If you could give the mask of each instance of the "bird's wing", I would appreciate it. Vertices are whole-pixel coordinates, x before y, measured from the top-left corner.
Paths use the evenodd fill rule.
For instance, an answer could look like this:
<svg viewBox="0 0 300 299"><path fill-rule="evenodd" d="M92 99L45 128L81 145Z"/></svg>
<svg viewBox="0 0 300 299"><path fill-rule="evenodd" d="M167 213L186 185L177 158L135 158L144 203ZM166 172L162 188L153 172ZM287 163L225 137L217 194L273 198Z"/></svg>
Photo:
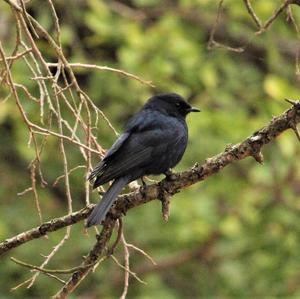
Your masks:
<svg viewBox="0 0 300 299"><path fill-rule="evenodd" d="M94 189L98 186L106 183L116 178L131 174L133 170L139 167L142 167L145 163L149 163L151 159L151 154L153 150L152 146L143 147L131 140L130 139L134 138L136 134L132 134L129 139L128 143L123 146L114 156L103 165L103 170L101 174L97 175L97 178L94 184Z"/></svg>
<svg viewBox="0 0 300 299"><path fill-rule="evenodd" d="M107 152L104 158L105 159L109 158L111 156L119 150L119 149L124 143L128 138L130 136L130 132L126 132L124 133L118 137L118 138L112 146Z"/></svg>
<svg viewBox="0 0 300 299"><path fill-rule="evenodd" d="M107 159L115 154L128 138L130 136L130 132L126 132L121 135L118 138L112 146L107 152L104 157L102 161L98 163L91 173L88 178L88 180L91 180L95 178L96 176L101 175L102 171L103 173L103 168L105 164Z"/></svg>
<svg viewBox="0 0 300 299"><path fill-rule="evenodd" d="M92 181L95 177L100 176L102 175L106 167L110 160L112 160L114 155L117 154L120 149L124 144L131 134L133 132L137 130L141 131L146 128L150 125L151 121L147 112L142 110L131 118L128 122L125 128L125 132L121 135L118 138L112 146L107 152L104 157L103 160L98 163L90 174L88 178L88 180Z"/></svg>
<svg viewBox="0 0 300 299"><path fill-rule="evenodd" d="M133 179L143 174L143 167L145 167L151 163L153 163L152 158L153 152L161 152L162 154L167 150L168 144L166 140L163 131L159 129L155 130L151 129L151 130L132 132L127 140L119 149L115 154L108 159L103 161L103 165L100 173L97 174L97 178L94 184L94 187L104 184L109 181L119 177L131 174Z"/></svg>

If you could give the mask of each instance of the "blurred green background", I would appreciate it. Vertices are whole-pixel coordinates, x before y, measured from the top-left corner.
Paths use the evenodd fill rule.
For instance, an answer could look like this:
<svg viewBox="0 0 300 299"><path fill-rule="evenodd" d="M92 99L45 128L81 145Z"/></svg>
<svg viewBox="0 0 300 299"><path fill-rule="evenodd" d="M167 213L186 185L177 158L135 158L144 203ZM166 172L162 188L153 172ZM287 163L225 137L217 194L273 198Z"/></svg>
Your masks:
<svg viewBox="0 0 300 299"><path fill-rule="evenodd" d="M139 0L125 1L70 0L54 2L60 21L63 47L68 61L111 66L125 70L155 83L155 90L134 80L109 72L82 70L76 72L80 85L119 131L130 116L155 92L176 92L187 98L204 112L189 116L190 139L187 151L177 170L183 170L224 150L226 145L241 141L288 107L283 98L298 98L299 78L295 66L297 53L300 47L295 28L285 13L279 16L268 31L255 38L254 33L256 29L242 1L231 0L225 1L221 19L215 35L216 41L235 47L248 45L244 53L236 53L223 48L208 50L206 45L217 14L218 2L206 0L183 0L177 1ZM219 174L183 191L172 199L170 220L167 224L162 220L160 203L156 201L130 211L124 219L126 239L152 256L159 266L154 267L145 257L131 250L131 269L148 283L143 285L131 277L128 298L140 299L157 298L300 298L300 178L299 145L292 131L287 131L274 142L264 148L265 164L261 166L250 158L230 166ZM0 196L1 200L0 219L0 236L2 240L39 224L33 194L29 192L23 196L16 195L30 186L30 172L28 164L34 156L34 149L27 146L28 134L12 96L2 103L9 91L2 86L0 90ZM65 230L52 233L47 237L32 241L10 252L0 259L0 298L46 298L55 293L62 285L47 276L41 275L30 289L22 287L11 293L11 288L31 277L30 271L11 262L9 255L40 266L45 257L64 235ZM47 149L42 156L42 167L48 185L43 187L37 182L44 221L67 214L67 207L63 183L53 186L56 177L64 173L57 139L49 138ZM110 259L101 264L99 268L85 280L70 298L119 298L123 289L123 271ZM86 255L95 241L93 229L86 234L81 222L73 226L70 238L49 263L48 268L70 268L80 264L82 256ZM14 17L5 1L0 1L0 38L7 54L12 51L15 41ZM84 207L84 169L77 169L70 176L74 210ZM52 33L54 28L48 7L36 0L26 3L27 10ZM277 0L253 1L254 8L262 20L266 20L282 2ZM34 91L37 84L28 78L25 63L15 63L12 70L15 80ZM100 143L107 149L116 137L104 120L100 119L97 134ZM71 167L85 163L71 144L66 144L67 156ZM56 62L54 53L42 39L37 43L47 61ZM38 121L39 110L31 103L25 104L29 115ZM300 7L292 6L295 23L300 24ZM119 245L116 255L122 263L122 249ZM93 165L99 159L93 154ZM93 193L92 198L97 201L97 194Z"/></svg>

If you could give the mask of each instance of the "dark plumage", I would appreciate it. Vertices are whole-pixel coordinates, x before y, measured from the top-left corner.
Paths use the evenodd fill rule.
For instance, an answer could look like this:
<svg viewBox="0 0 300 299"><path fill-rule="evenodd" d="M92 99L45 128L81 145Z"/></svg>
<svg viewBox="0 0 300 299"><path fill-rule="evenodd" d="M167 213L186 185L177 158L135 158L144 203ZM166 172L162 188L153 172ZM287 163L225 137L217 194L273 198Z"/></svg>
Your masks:
<svg viewBox="0 0 300 299"><path fill-rule="evenodd" d="M190 106L182 97L174 93L166 93L151 97L138 113L131 118L127 124L124 132L116 141L100 163L93 170L88 179L91 181L95 178L93 189L108 182L114 180L113 184L109 187L108 191L104 194L103 198L93 210L87 221L87 227L94 225L100 224L124 186L130 182L146 175L155 175L167 172L169 169L174 167L181 159L187 146L188 136L188 131L185 119L188 113L199 110Z"/></svg>

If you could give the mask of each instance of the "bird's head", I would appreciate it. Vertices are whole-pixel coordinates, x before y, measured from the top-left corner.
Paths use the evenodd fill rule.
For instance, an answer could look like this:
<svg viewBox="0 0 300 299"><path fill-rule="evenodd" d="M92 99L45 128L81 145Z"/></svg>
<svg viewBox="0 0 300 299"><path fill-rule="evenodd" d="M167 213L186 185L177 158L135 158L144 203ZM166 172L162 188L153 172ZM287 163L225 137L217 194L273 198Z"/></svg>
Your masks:
<svg viewBox="0 0 300 299"><path fill-rule="evenodd" d="M199 112L201 111L197 108L193 107L188 103L179 95L175 93L162 93L164 94L159 94L152 97L148 100L144 107L144 109L151 109L160 111L168 115L174 116L177 117L184 117L191 112Z"/></svg>

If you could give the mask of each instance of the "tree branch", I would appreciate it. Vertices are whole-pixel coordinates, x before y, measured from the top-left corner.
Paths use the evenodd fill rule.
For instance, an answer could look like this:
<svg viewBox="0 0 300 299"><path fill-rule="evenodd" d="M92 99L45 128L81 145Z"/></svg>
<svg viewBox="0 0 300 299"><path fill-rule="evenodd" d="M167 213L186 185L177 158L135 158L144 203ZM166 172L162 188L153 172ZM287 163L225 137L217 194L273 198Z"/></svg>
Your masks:
<svg viewBox="0 0 300 299"><path fill-rule="evenodd" d="M84 219L88 216L92 209L94 205L91 205L73 213L71 215L67 215L62 217L53 219L27 231L21 233L11 238L7 239L0 243L0 255L4 254L12 249L17 247L34 239L36 239L46 235L46 234L74 224Z"/></svg>

